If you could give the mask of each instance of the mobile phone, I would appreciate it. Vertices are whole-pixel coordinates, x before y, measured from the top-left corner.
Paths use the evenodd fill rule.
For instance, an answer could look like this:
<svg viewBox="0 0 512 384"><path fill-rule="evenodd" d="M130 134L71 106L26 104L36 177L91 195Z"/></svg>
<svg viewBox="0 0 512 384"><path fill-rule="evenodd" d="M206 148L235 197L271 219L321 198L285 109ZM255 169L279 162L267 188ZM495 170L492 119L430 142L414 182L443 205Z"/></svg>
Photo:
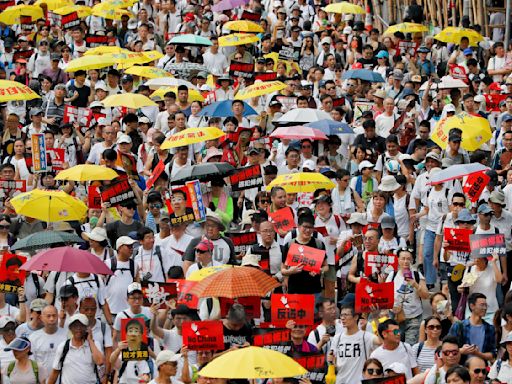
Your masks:
<svg viewBox="0 0 512 384"><path fill-rule="evenodd" d="M410 269L404 269L403 271L403 275L405 280L408 280L413 278L412 273Z"/></svg>

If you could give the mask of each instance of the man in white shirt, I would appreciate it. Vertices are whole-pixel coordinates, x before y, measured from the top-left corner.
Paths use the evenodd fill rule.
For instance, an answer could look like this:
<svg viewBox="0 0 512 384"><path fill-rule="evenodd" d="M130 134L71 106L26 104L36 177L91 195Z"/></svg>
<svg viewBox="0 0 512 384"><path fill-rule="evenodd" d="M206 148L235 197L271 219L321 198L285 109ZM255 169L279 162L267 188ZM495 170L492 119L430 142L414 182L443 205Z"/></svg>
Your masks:
<svg viewBox="0 0 512 384"><path fill-rule="evenodd" d="M210 73L220 74L224 73L229 66L229 63L225 55L219 52L219 48L218 39L215 35L209 39L213 42L208 51L203 54L203 62Z"/></svg>
<svg viewBox="0 0 512 384"><path fill-rule="evenodd" d="M171 258L167 249L155 245L155 240L154 233L150 228L144 227L138 233L138 238L141 245L135 257L135 263L139 271L139 277L142 282L155 282L162 283L166 281L168 271L170 266L169 261Z"/></svg>
<svg viewBox="0 0 512 384"><path fill-rule="evenodd" d="M395 116L394 109L395 108L394 101L390 96L383 101L384 107L384 112L378 115L375 120L376 130L377 135L386 138L390 135L391 131L394 127L395 121L398 118Z"/></svg>
<svg viewBox="0 0 512 384"><path fill-rule="evenodd" d="M109 125L103 127L102 132L102 136L104 141L94 144L91 149L88 157L86 163L89 164L94 164L99 165L101 160L101 156L105 150L111 148L115 145L114 140L116 138L115 131L113 127Z"/></svg>
<svg viewBox="0 0 512 384"><path fill-rule="evenodd" d="M493 47L495 52L495 56L490 58L487 67L488 74L492 77L494 82L502 83L504 76L506 76L512 72L512 68L505 65L506 60L505 53L504 44L501 42L496 42Z"/></svg>

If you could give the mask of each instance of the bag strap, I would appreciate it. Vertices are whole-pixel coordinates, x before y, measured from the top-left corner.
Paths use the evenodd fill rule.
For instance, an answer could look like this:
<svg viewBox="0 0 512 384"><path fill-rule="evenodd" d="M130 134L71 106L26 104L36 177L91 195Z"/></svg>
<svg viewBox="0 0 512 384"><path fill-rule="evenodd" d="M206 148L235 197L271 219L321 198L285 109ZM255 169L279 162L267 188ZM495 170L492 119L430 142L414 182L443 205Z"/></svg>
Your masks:
<svg viewBox="0 0 512 384"><path fill-rule="evenodd" d="M418 346L417 352L416 355L416 359L418 359L422 350L424 346L424 342L420 342Z"/></svg>
<svg viewBox="0 0 512 384"><path fill-rule="evenodd" d="M69 339L68 338L65 342L60 360L59 361L60 372L59 373L59 383L63 382L62 381L62 376L63 364L68 353L70 348L70 344L71 340Z"/></svg>
<svg viewBox="0 0 512 384"><path fill-rule="evenodd" d="M164 280L166 279L166 275L163 264L161 251L160 246L161 245L157 245L155 248L155 252L160 263L161 269L163 276Z"/></svg>
<svg viewBox="0 0 512 384"><path fill-rule="evenodd" d="M37 275L38 274L32 273L31 274L34 284L36 291L36 297L40 297L41 295L41 289L39 279Z"/></svg>

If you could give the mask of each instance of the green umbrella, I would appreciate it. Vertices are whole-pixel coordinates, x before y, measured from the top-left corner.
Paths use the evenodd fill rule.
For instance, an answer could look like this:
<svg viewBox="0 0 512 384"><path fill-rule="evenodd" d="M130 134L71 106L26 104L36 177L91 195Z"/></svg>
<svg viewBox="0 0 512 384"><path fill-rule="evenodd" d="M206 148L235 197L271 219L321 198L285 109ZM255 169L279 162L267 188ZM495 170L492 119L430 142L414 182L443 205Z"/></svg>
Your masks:
<svg viewBox="0 0 512 384"><path fill-rule="evenodd" d="M211 41L207 38L200 36L192 34L180 34L182 35L177 35L170 40L169 44L183 45L188 46L211 46L213 45Z"/></svg>
<svg viewBox="0 0 512 384"><path fill-rule="evenodd" d="M61 231L43 231L41 232L37 232L17 241L11 248L12 251L19 250L34 250L39 249L48 248L56 244L66 244L80 242L84 242L84 240L74 233L69 233Z"/></svg>

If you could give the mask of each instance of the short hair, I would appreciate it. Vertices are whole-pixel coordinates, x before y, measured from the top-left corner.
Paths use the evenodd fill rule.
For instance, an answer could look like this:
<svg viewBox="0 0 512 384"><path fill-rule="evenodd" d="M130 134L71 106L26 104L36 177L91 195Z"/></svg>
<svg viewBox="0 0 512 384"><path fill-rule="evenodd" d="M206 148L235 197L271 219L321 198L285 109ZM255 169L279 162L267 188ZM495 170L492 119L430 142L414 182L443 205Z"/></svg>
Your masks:
<svg viewBox="0 0 512 384"><path fill-rule="evenodd" d="M180 189L175 189L177 190L172 191L171 195L180 194L181 194L186 202L187 199L187 193L184 191Z"/></svg>
<svg viewBox="0 0 512 384"><path fill-rule="evenodd" d="M134 318L131 318L127 323L125 327L125 329L127 329L132 326L134 326L138 328L140 330L141 334L144 332L144 327L138 319Z"/></svg>
<svg viewBox="0 0 512 384"><path fill-rule="evenodd" d="M285 189L283 187L277 186L273 186L270 192L271 197L275 197L276 196L278 192L282 191L286 193Z"/></svg>
<svg viewBox="0 0 512 384"><path fill-rule="evenodd" d="M14 172L15 170L15 166L13 164L9 163L5 163L1 165L0 166L0 171L1 173L4 169L9 168L13 170Z"/></svg>
<svg viewBox="0 0 512 384"><path fill-rule="evenodd" d="M398 326L399 324L393 319L387 319L378 325L378 333L381 338L383 338L383 332L387 330L389 330L388 329L390 325L394 325Z"/></svg>
<svg viewBox="0 0 512 384"><path fill-rule="evenodd" d="M468 298L468 305L471 311L471 305L475 305L477 300L480 299L485 299L486 301L486 297L484 294L477 292L473 292L475 293L470 294Z"/></svg>
<svg viewBox="0 0 512 384"><path fill-rule="evenodd" d="M117 157L117 152L114 150L110 148L103 151L102 156L103 159L106 160L112 161L116 161Z"/></svg>
<svg viewBox="0 0 512 384"><path fill-rule="evenodd" d="M187 91L188 93L188 89L189 90L187 86L182 84L183 85L178 86L178 92L181 91Z"/></svg>
<svg viewBox="0 0 512 384"><path fill-rule="evenodd" d="M137 233L137 236L138 240L143 240L146 235L149 234L153 234L154 236L154 231L150 228L146 227L142 227Z"/></svg>
<svg viewBox="0 0 512 384"><path fill-rule="evenodd" d="M448 335L442 339L442 345L446 343L450 344L459 345L459 342L457 337L456 336Z"/></svg>
<svg viewBox="0 0 512 384"><path fill-rule="evenodd" d="M376 125L374 120L372 119L370 119L363 122L363 127L365 130L369 128L374 128L375 130Z"/></svg>
<svg viewBox="0 0 512 384"><path fill-rule="evenodd" d="M413 143L413 152L418 148L425 147L429 146L428 145L427 141L422 139L416 139Z"/></svg>
<svg viewBox="0 0 512 384"><path fill-rule="evenodd" d="M164 94L164 98L169 98L176 99L176 95L173 91L169 91Z"/></svg>
<svg viewBox="0 0 512 384"><path fill-rule="evenodd" d="M466 368L462 366L458 365L452 367L448 369L445 375L445 379L447 379L453 374L454 374L458 375L463 382L469 382L471 381L471 377L469 372L467 368Z"/></svg>
<svg viewBox="0 0 512 384"><path fill-rule="evenodd" d="M289 146L285 152L285 156L286 156L290 155L288 154L292 152L300 153L300 151L297 147L293 146Z"/></svg>
<svg viewBox="0 0 512 384"><path fill-rule="evenodd" d="M427 120L422 120L419 124L420 127L423 127L428 128L429 132L431 129L431 125L429 121Z"/></svg>
<svg viewBox="0 0 512 384"><path fill-rule="evenodd" d="M128 113L128 114L124 116L123 121L125 123L132 123L137 122L138 124L138 118L136 114L132 113Z"/></svg>
<svg viewBox="0 0 512 384"><path fill-rule="evenodd" d="M391 134L385 139L386 144L389 143L395 143L397 146L399 143L399 141L397 136L393 134Z"/></svg>
<svg viewBox="0 0 512 384"><path fill-rule="evenodd" d="M298 217L298 224L299 226L304 224L307 223L313 225L314 225L315 221L315 219L313 215L307 214L303 214Z"/></svg>
<svg viewBox="0 0 512 384"><path fill-rule="evenodd" d="M471 58L466 61L466 65L469 67L470 66L476 66L474 67L478 66L478 62L475 58Z"/></svg>
<svg viewBox="0 0 512 384"><path fill-rule="evenodd" d="M341 179L346 176L349 176L350 174L350 172L348 170L344 169L338 169L336 172L336 179Z"/></svg>
<svg viewBox="0 0 512 384"><path fill-rule="evenodd" d="M245 309L242 304L234 303L230 308L227 315L227 319L236 323L245 323L246 321L246 316Z"/></svg>

